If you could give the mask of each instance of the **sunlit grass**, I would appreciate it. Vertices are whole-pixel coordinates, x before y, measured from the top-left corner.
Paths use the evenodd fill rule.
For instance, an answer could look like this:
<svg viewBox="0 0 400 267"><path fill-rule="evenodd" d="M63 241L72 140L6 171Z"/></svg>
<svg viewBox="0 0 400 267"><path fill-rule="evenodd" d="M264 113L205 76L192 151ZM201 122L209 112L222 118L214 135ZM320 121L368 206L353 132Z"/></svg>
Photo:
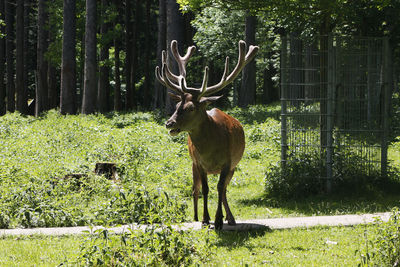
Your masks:
<svg viewBox="0 0 400 267"><path fill-rule="evenodd" d="M262 265L273 266L286 266L290 265L303 266L356 266L360 259L354 252L364 245L364 231L371 231L374 226L356 226L354 227L319 227L307 229L303 228L287 230L236 232L219 232L215 241L216 248L210 261L207 265L218 266L258 266ZM65 236L61 237L41 236L33 236L31 237L4 237L0 239L0 266L56 266L61 263L73 264L79 252L79 247L86 236Z"/></svg>

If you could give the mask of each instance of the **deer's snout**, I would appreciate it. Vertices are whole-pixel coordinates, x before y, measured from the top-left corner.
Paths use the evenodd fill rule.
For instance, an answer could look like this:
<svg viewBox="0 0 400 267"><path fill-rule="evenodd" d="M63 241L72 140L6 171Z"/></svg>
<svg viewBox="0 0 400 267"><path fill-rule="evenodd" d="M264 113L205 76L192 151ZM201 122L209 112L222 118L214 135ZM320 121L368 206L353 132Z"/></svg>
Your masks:
<svg viewBox="0 0 400 267"><path fill-rule="evenodd" d="M176 123L176 120L172 119L169 119L166 123L166 128L168 128L169 129L174 127Z"/></svg>

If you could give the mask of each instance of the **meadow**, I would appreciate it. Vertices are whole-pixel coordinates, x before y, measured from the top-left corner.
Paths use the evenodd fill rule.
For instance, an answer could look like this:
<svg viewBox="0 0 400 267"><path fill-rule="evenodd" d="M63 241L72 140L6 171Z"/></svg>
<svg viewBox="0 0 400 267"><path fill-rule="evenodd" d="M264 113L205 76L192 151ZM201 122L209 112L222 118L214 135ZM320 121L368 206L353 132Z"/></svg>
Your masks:
<svg viewBox="0 0 400 267"><path fill-rule="evenodd" d="M205 230L198 233L178 233L168 228L170 224L193 220L191 193L191 162L187 150L185 133L172 138L164 126L165 117L158 113L117 113L90 115L72 115L64 116L55 111L51 111L38 118L22 116L16 113L0 116L0 215L0 228L33 227L51 227L89 225L114 225L130 223L162 223L167 227L160 233L129 233L123 238L104 232L82 237L1 237L0 264L7 265L10 261L22 263L29 261L39 265L50 265L75 262L88 265L104 264L131 257L126 248L133 248L137 252L131 262L159 265L183 265L201 263L207 259L213 265L278 265L295 263L301 265L329 265L328 255L332 255L338 265L353 265L362 259L361 253L354 253L366 244L364 231L377 232L374 226L301 229L266 232L232 233L216 233ZM227 111L241 121L245 129L246 141L245 153L229 186L227 196L236 219L242 219L313 215L326 215L388 211L399 205L400 195L375 189L365 194L349 195L312 196L294 200L285 200L270 196L265 191L266 173L279 164L280 142L279 104L268 106L253 106L247 109L232 109ZM93 171L97 162L114 162L117 166L119 182L115 183L102 176L95 175ZM215 212L217 199L216 188L218 176L209 176L210 191L209 206L212 219ZM394 166L400 163L399 139L394 139L388 154ZM71 174L81 174L81 179L71 178ZM38 246L44 249L32 250L28 248ZM329 244L328 240L335 240L336 245Z"/></svg>

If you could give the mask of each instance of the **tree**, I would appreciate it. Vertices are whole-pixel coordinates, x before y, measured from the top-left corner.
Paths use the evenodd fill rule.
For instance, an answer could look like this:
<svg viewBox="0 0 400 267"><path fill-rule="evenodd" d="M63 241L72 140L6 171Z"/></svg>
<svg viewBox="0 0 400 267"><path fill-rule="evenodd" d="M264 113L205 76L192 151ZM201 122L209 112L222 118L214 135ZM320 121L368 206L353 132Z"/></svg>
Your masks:
<svg viewBox="0 0 400 267"><path fill-rule="evenodd" d="M122 105L121 90L121 77L120 68L121 64L120 57L120 53L121 45L120 40L122 36L121 17L122 12L121 9L121 4L122 0L114 0L114 5L116 9L115 12L116 16L114 19L114 41L113 39L114 45L114 75L115 79L114 94L114 111L121 111L123 107Z"/></svg>
<svg viewBox="0 0 400 267"><path fill-rule="evenodd" d="M100 59L99 82L98 87L97 102L98 110L101 112L109 111L110 109L109 101L110 93L110 86L109 82L110 70L108 63L109 57L109 50L110 44L108 34L109 23L107 21L106 14L107 2L106 0L102 0L101 3L102 4L101 9L102 15L101 17L102 21L100 27L101 42L100 55Z"/></svg>
<svg viewBox="0 0 400 267"><path fill-rule="evenodd" d="M134 22L133 22L132 33L132 40L130 48L132 52L131 55L132 57L130 73L130 79L131 89L127 94L129 97L129 102L126 103L128 110L136 107L137 106L136 81L136 77L138 70L138 48L137 43L139 32L139 21L138 17L140 16L140 0L134 0L134 8L132 9Z"/></svg>
<svg viewBox="0 0 400 267"><path fill-rule="evenodd" d="M157 47L157 66L161 66L162 58L162 51L166 49L166 19L167 19L166 14L166 0L159 0L159 9L158 24ZM165 93L167 89L160 83L156 82L155 85L154 97L153 108L160 108L164 107L166 98L166 93Z"/></svg>
<svg viewBox="0 0 400 267"><path fill-rule="evenodd" d="M150 87L151 83L150 73L149 69L151 52L152 47L150 39L150 34L146 34L150 32L151 32L150 9L150 0L146 0L145 5L145 43L146 43L145 47L144 56L145 60L144 65L144 77L145 75L144 85L142 90L143 104L144 108L149 109L151 103L152 91ZM138 24L138 22L135 23Z"/></svg>
<svg viewBox="0 0 400 267"><path fill-rule="evenodd" d="M124 20L125 26L125 51L126 55L125 60L125 82L126 86L125 103L125 108L126 110L130 109L130 106L132 102L132 87L131 80L132 58L132 49L131 51L132 43L132 35L133 29L131 19L131 0L125 0L125 15L124 13L125 22Z"/></svg>
<svg viewBox="0 0 400 267"><path fill-rule="evenodd" d="M96 36L97 31L96 22L96 17L97 7L96 0L86 0L86 13L85 36L85 52L84 87L82 105L82 114L90 114L95 112L96 106L97 79L96 76L97 65L96 56L97 43Z"/></svg>
<svg viewBox="0 0 400 267"><path fill-rule="evenodd" d="M25 96L27 107L27 112L26 114L30 115L34 115L34 101L29 103L29 99L34 99L35 97L29 89L29 85L32 84L30 80L35 73L35 69L34 69L36 61L34 54L36 52L32 48L37 46L30 44L35 41L30 38L32 31L29 30L32 28L31 22L32 4L32 0L24 0L24 29L23 54L24 62L23 81L25 92Z"/></svg>
<svg viewBox="0 0 400 267"><path fill-rule="evenodd" d="M27 94L24 82L24 73L25 69L24 58L24 0L17 0L16 15L16 90L17 102L16 109L23 114L27 114Z"/></svg>
<svg viewBox="0 0 400 267"><path fill-rule="evenodd" d="M45 57L45 53L47 50L48 40L48 31L45 29L48 16L46 10L47 8L45 0L39 0L38 4L37 43L37 84L36 88L35 109L35 116L39 116L42 112L48 109L48 83L47 79L48 69L48 63Z"/></svg>
<svg viewBox="0 0 400 267"><path fill-rule="evenodd" d="M14 63L14 20L15 10L14 8L15 2L11 0L7 0L5 4L5 21L6 25L5 29L6 33L6 63L7 63L6 67L7 77L6 81L7 87L7 111L11 112L15 112L15 89L14 72L15 74Z"/></svg>
<svg viewBox="0 0 400 267"><path fill-rule="evenodd" d="M53 109L57 107L58 106L59 92L59 88L57 85L57 67L56 63L50 61L47 65L48 69L47 73L48 75L47 79L48 89L48 107L49 109ZM48 32L49 36L49 43L51 43L55 42L55 33L51 30Z"/></svg>
<svg viewBox="0 0 400 267"><path fill-rule="evenodd" d="M248 105L255 104L256 90L256 64L255 60L253 60L246 65L242 72L242 82L239 93L238 104L241 107L247 107ZM256 29L256 22L257 20L255 16L250 15L246 16L245 39L247 46L251 45L255 45Z"/></svg>
<svg viewBox="0 0 400 267"><path fill-rule="evenodd" d="M6 104L5 100L6 96L6 87L4 82L5 68L5 40L4 36L1 36L0 39L0 116L5 114L6 108ZM4 33L5 31L4 22L5 18L4 14L5 8L5 0L0 0L0 29L0 33Z"/></svg>
<svg viewBox="0 0 400 267"><path fill-rule="evenodd" d="M167 0L167 51L171 51L170 46L172 40L177 40L178 44L178 49L180 54L183 54L183 48L185 44L185 31L184 27L185 23L184 18L179 9L179 5L177 4L176 0ZM172 113L175 108L175 105L167 93L166 96L166 110L167 114ZM178 65L174 60L172 56L169 56L167 62L169 64L170 68L173 73L179 73ZM169 93L173 93L172 91L168 89Z"/></svg>
<svg viewBox="0 0 400 267"><path fill-rule="evenodd" d="M122 109L121 90L120 68L120 46L119 41L116 37L114 40L114 56L115 66L114 64L115 70L115 79L114 98L114 110L117 111L121 111Z"/></svg>
<svg viewBox="0 0 400 267"><path fill-rule="evenodd" d="M237 59L238 47L237 45L239 40L243 39L245 31L245 13L242 11L237 11L225 12L222 8L216 7L204 8L200 13L198 13L192 23L196 31L196 33L193 38L199 51L203 54L207 62L206 64L210 67L209 76L209 83L214 84L218 83L224 70L225 59L226 55L230 57L230 67L233 68ZM240 84L240 79L239 79L233 83L234 91L230 84L219 93L224 96L215 104L220 105L225 105L229 104L229 100L230 92L233 92L233 104L237 105L238 99L238 84Z"/></svg>
<svg viewBox="0 0 400 267"><path fill-rule="evenodd" d="M60 103L60 112L63 114L75 114L77 110L76 99L76 28L76 4L75 0L64 0L63 11L63 30L62 53L61 78Z"/></svg>

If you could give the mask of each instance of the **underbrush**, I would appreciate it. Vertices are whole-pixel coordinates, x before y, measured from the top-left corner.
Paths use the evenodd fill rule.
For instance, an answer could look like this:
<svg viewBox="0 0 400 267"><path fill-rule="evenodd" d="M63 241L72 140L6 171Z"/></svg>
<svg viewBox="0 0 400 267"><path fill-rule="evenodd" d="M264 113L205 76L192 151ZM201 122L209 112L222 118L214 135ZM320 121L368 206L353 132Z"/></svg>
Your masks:
<svg viewBox="0 0 400 267"><path fill-rule="evenodd" d="M319 195L326 194L326 166L324 161L319 154L305 153L296 156L295 160L287 161L284 169L279 165L275 165L266 172L265 183L265 187L267 195L274 197L285 199L302 199ZM331 181L331 193L335 195L350 196L356 196L375 195L383 193L390 193L394 192L400 188L400 180L399 171L393 166L389 167L388 173L387 177L382 177L381 170L377 167L366 167L363 160L356 155L349 152L337 152L334 156L332 170L334 177Z"/></svg>
<svg viewBox="0 0 400 267"><path fill-rule="evenodd" d="M67 262L79 265L90 266L183 266L205 264L210 261L211 257L215 249L216 239L216 233L205 229L196 232L174 230L171 226L165 225L157 228L150 227L143 231L134 231L129 229L124 233L120 235L114 235L106 229L101 229L89 234L87 238L81 242L80 248L80 252L76 259L72 259Z"/></svg>
<svg viewBox="0 0 400 267"><path fill-rule="evenodd" d="M190 166L188 157L178 157L186 152L185 144L168 136L163 126L158 125L153 115L148 113L78 116L62 116L53 110L43 117L37 118L22 116L16 113L0 117L0 192L0 228L69 226L95 224L114 224L136 222L148 223L156 222L151 215L160 211L165 216L164 221L179 222L186 220L186 206L185 199L177 196L190 195L190 174L185 172L183 166ZM96 162L116 162L120 182L115 183L93 173ZM76 179L72 174L79 174Z"/></svg>
<svg viewBox="0 0 400 267"><path fill-rule="evenodd" d="M55 111L51 111L39 118L21 116L17 112L0 117L0 204L0 228L73 226L78 225L111 225L135 222L143 223L158 222L152 214L163 213L163 222L180 222L192 219L192 183L191 162L187 149L187 133L171 137L163 124L164 118L158 113L117 113L89 115L72 115L64 116ZM236 108L226 111L242 122L246 137L246 149L228 188L228 197L237 219L294 216L312 213L325 214L326 210L322 208L320 213L310 209L298 211L296 202L292 205L283 205L294 199L313 197L324 191L326 181L318 178L322 165L317 156L305 156L287 165L287 173L283 174L278 165L280 157L280 140L279 103L268 106L252 106L246 109ZM336 165L334 171L338 174L334 186L338 186L335 193L354 195L357 191L363 196L385 195L385 186L393 191L398 188L396 180L384 181L357 171L363 168L348 154L349 164ZM116 162L119 182L108 181L105 177L95 175L93 171L97 162ZM218 176L210 175L208 180L210 189L209 200L210 214L214 213L216 209ZM351 199L351 212L364 211L356 199ZM390 151L392 159L398 148L394 145ZM374 210L380 211L386 207L384 203ZM311 202L319 204L319 197ZM396 171L391 172L395 178ZM393 207L394 199L389 206Z"/></svg>
<svg viewBox="0 0 400 267"><path fill-rule="evenodd" d="M0 117L0 197L0 228L69 226L93 224L113 224L156 221L150 215L155 212L166 214L162 221L181 222L191 217L187 215L186 200L191 202L192 188L191 162L187 149L187 134L181 134L175 137L170 136L162 123L165 119L158 113L117 113L89 115L72 115L64 116L55 111L51 111L41 117L36 118L15 113ZM246 138L246 151L230 185L239 188L254 184L262 184L262 172L277 161L279 149L279 123L275 118L278 113L278 105L270 107L256 106L246 109L235 109L228 111L244 123ZM115 183L93 173L96 162L111 162L116 163L120 183ZM210 188L216 188L217 177L209 176ZM213 202L213 192L209 198Z"/></svg>
<svg viewBox="0 0 400 267"><path fill-rule="evenodd" d="M390 218L388 222L384 222L380 219L376 219L376 225L370 230L364 232L364 240L359 250L356 250L356 253L359 257L360 261L359 266L399 266L400 262L400 212L398 208L392 210Z"/></svg>

